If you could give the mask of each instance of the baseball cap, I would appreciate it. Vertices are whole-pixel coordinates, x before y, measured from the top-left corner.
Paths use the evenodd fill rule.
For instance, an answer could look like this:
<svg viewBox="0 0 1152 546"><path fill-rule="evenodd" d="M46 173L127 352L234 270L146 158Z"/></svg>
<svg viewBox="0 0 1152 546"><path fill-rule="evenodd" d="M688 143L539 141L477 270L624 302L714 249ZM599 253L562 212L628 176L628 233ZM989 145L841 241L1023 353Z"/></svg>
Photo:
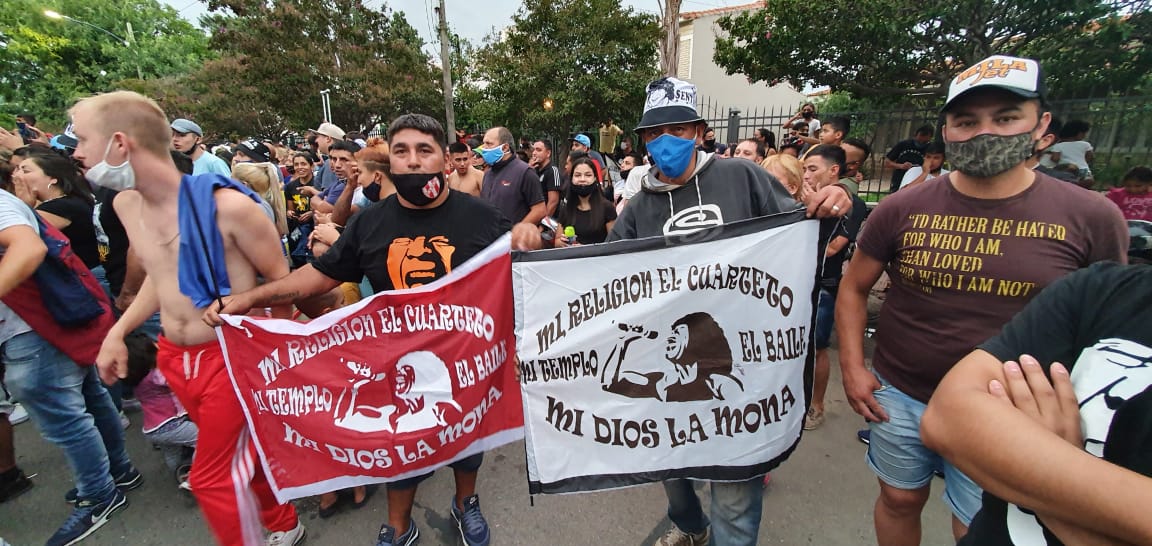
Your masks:
<svg viewBox="0 0 1152 546"><path fill-rule="evenodd" d="M200 126L194 122L190 120L182 118L178 118L173 121L170 126L172 130L184 134L193 133L199 136L203 137L203 132Z"/></svg>
<svg viewBox="0 0 1152 546"><path fill-rule="evenodd" d="M58 134L50 139L50 146L54 149L68 152L69 156L75 149L77 145L77 139L66 134Z"/></svg>
<svg viewBox="0 0 1152 546"><path fill-rule="evenodd" d="M334 124L329 122L324 122L316 129L312 129L313 132L339 140L343 140L346 133L340 128Z"/></svg>
<svg viewBox="0 0 1152 546"><path fill-rule="evenodd" d="M961 71L950 83L946 102L941 111L946 111L962 96L972 90L985 87L993 87L1003 89L1028 99L1037 99L1045 103L1046 89L1040 65L1036 60L1000 55L993 55Z"/></svg>
<svg viewBox="0 0 1152 546"><path fill-rule="evenodd" d="M262 143L253 139L249 139L239 143L236 150L241 152L246 156L250 158L255 162L262 163L270 161L270 150Z"/></svg>
<svg viewBox="0 0 1152 546"><path fill-rule="evenodd" d="M591 142L588 136L581 134L577 134L568 140L574 141L579 143L587 147L591 148Z"/></svg>
<svg viewBox="0 0 1152 546"><path fill-rule="evenodd" d="M696 110L697 89L695 85L672 77L665 77L649 83L646 89L647 96L641 121L635 129L638 131L647 128L676 123L691 123L704 120Z"/></svg>

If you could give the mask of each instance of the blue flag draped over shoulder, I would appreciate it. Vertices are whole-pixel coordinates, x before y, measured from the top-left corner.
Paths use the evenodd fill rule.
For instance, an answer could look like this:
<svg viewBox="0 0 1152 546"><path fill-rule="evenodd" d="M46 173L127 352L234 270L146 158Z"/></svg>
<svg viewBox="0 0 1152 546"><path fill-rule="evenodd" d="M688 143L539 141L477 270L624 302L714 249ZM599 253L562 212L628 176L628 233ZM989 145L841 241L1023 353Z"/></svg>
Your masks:
<svg viewBox="0 0 1152 546"><path fill-rule="evenodd" d="M517 316L517 344L524 396L527 457L530 493L562 493L610 489L676 478L739 481L762 475L786 460L798 444L811 388L813 360L811 344L822 252L831 230L804 218L803 210L723 225L679 237L660 237L514 255L513 276Z"/></svg>
<svg viewBox="0 0 1152 546"><path fill-rule="evenodd" d="M261 198L249 188L229 178L214 174L184 175L181 181L178 214L180 241L178 257L178 276L180 292L192 299L197 308L203 308L221 297L231 293L224 253L224 244L216 220L217 209L214 194L217 189L228 188L241 192L260 204Z"/></svg>

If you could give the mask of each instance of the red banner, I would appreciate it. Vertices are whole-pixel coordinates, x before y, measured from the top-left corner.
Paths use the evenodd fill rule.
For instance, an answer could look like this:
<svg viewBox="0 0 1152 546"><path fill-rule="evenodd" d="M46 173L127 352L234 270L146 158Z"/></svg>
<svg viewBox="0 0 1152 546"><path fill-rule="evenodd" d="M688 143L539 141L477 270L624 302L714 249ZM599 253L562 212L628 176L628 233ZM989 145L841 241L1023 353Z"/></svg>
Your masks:
<svg viewBox="0 0 1152 546"><path fill-rule="evenodd" d="M278 499L282 501L358 485L390 481L419 475L462 458L520 439L523 435L522 397L513 366L515 347L509 240L505 237L437 282L414 289L382 293L307 323L236 316L225 317L225 325L217 330L229 370L267 474Z"/></svg>

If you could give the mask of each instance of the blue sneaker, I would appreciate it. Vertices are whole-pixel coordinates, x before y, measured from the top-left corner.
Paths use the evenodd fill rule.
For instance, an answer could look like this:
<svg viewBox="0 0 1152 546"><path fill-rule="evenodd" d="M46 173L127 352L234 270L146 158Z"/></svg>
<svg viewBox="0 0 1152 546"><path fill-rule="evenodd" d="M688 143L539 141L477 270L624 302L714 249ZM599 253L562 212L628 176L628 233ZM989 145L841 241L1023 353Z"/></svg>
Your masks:
<svg viewBox="0 0 1152 546"><path fill-rule="evenodd" d="M101 501L97 501L86 499L79 500L71 515L53 536L47 541L46 546L69 546L77 543L103 526L115 512L127 506L128 502L126 496L119 489L115 489L111 496Z"/></svg>
<svg viewBox="0 0 1152 546"><path fill-rule="evenodd" d="M414 521L410 521L408 531L402 535L396 537L396 529L386 523L381 526L378 536L376 546L412 546L418 541L419 535L419 531Z"/></svg>
<svg viewBox="0 0 1152 546"><path fill-rule="evenodd" d="M467 546L488 546L490 541L490 530L479 506L478 495L472 495L464 500L463 511L457 507L454 497L452 501L452 514L457 523L462 539Z"/></svg>
<svg viewBox="0 0 1152 546"><path fill-rule="evenodd" d="M870 444L870 429L862 429L857 432L857 437L860 442L866 444Z"/></svg>
<svg viewBox="0 0 1152 546"><path fill-rule="evenodd" d="M114 482L117 488L122 492L126 492L138 488L143 482L143 477L133 465L125 472L118 476L114 476ZM65 494L65 502L76 505L78 496L78 489L72 488Z"/></svg>

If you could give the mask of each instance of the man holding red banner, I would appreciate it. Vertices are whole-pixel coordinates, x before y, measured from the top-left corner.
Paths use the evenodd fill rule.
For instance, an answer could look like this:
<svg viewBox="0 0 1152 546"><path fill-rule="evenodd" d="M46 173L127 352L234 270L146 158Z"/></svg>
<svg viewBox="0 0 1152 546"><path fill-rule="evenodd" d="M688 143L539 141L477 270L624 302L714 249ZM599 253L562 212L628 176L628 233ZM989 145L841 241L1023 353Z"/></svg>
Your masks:
<svg viewBox="0 0 1152 546"><path fill-rule="evenodd" d="M221 292L245 290L256 284L258 277L276 280L288 272L274 224L262 213L257 194L217 174L181 175L170 156L171 127L164 113L154 101L131 91L118 91L81 99L70 111L78 144L73 158L88 167L86 178L95 185L119 192L114 206L147 276L133 302L105 337L96 362L105 384L127 376L128 353L123 337L160 310L164 335L159 338L158 369L200 430L189 483L216 541L229 546L293 546L305 540L305 530L292 504L277 502L262 471L255 466L256 453L239 402L232 393L223 353L213 331L196 321L203 308L214 304ZM261 526L271 532L265 538Z"/></svg>
<svg viewBox="0 0 1152 546"><path fill-rule="evenodd" d="M397 194L367 208L352 218L339 240L313 265L308 265L280 280L224 299L222 308L206 310L203 320L214 327L222 324L221 314L242 314L255 307L292 302L330 290L343 282L358 282L366 276L376 292L419 287L443 277L507 233L511 225L496 208L463 192L450 191L443 174L448 163L444 130L438 122L426 115L406 114L393 121L388 131L392 178ZM488 525L480 509L475 489L482 453L453 462L457 491L451 508L464 542L470 546L486 546L491 541ZM408 546L416 543L420 532L410 516L418 484L432 473L388 483L388 522L381 526L377 546ZM407 356L397 363L398 390L407 384L403 379ZM421 354L416 353L407 363L415 367Z"/></svg>

